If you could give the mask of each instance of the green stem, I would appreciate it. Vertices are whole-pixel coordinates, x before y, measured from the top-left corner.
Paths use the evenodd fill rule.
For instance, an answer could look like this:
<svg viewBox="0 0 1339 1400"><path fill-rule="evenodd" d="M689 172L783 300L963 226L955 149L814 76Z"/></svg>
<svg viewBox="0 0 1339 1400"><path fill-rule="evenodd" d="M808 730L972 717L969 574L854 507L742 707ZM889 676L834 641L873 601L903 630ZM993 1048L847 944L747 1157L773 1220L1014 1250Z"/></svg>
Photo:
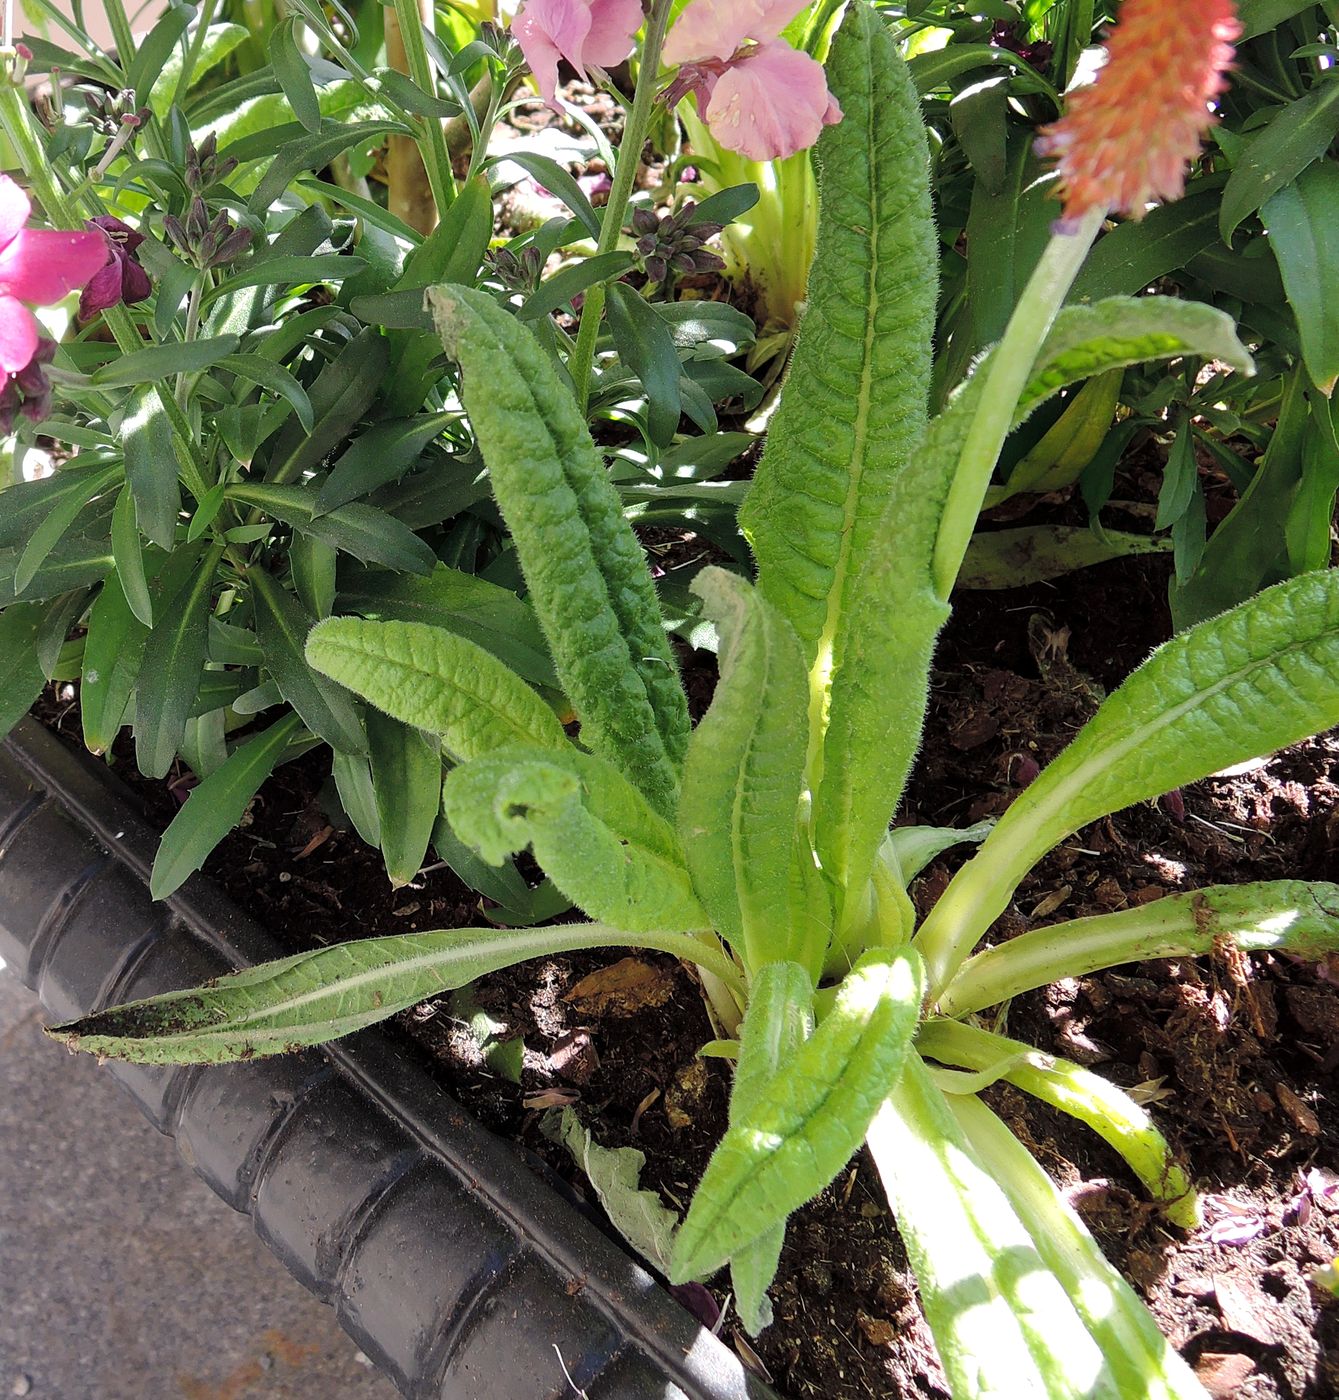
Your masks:
<svg viewBox="0 0 1339 1400"><path fill-rule="evenodd" d="M1097 209L1086 215L1076 232L1054 236L1028 282L989 365L976 416L967 435L951 485L935 547L933 579L938 596L947 602L963 560L1004 442L1013 425L1015 412L1043 344L1106 213Z"/></svg>
<svg viewBox="0 0 1339 1400"><path fill-rule="evenodd" d="M1339 948L1339 887L1286 880L1212 889L1160 899L1144 906L1066 922L1034 930L967 959L938 1000L938 1010L943 1016L958 1017L1001 1003L1027 990L1114 966L1160 958L1204 955L1223 945L1244 952L1284 949L1318 959Z"/></svg>
<svg viewBox="0 0 1339 1400"><path fill-rule="evenodd" d="M672 12L671 0L656 0L647 22L632 106L628 114L610 194L603 212L596 256L616 251L645 144L659 80L661 50ZM590 378L606 293L603 283L588 289L584 300L575 350L568 364L578 405L585 414L589 393Z"/></svg>
<svg viewBox="0 0 1339 1400"><path fill-rule="evenodd" d="M436 82L423 36L423 19L417 0L392 0L400 29L411 80L429 97L436 95ZM456 195L456 188L442 123L436 117L426 117L421 124L426 135L424 165L440 217L453 202Z"/></svg>
<svg viewBox="0 0 1339 1400"><path fill-rule="evenodd" d="M203 0L195 24L195 29L185 55L173 99L175 103L184 105L196 67L216 11L218 0Z"/></svg>

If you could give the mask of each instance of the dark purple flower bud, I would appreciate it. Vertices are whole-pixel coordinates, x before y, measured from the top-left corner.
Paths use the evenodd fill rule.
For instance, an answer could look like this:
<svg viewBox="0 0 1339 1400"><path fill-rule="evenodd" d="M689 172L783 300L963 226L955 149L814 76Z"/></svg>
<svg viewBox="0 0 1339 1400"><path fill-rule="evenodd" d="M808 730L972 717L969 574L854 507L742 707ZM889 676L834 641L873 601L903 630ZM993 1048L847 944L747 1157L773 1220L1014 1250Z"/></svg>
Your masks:
<svg viewBox="0 0 1339 1400"><path fill-rule="evenodd" d="M80 300L78 314L80 319L88 319L99 312L120 303L132 304L145 300L151 292L150 280L135 256L135 251L144 240L143 236L118 219L110 216L98 216L85 222L88 228L101 231L108 243L108 262L86 285Z"/></svg>
<svg viewBox="0 0 1339 1400"><path fill-rule="evenodd" d="M668 274L668 265L665 259L659 256L645 258L644 266L648 277L655 282L663 282Z"/></svg>
<svg viewBox="0 0 1339 1400"><path fill-rule="evenodd" d="M163 223L164 231L173 244L182 252L187 253L191 250L191 243L179 219L175 216L169 214L164 217Z"/></svg>
<svg viewBox="0 0 1339 1400"><path fill-rule="evenodd" d="M233 230L223 238L208 265L212 268L225 266L236 260L248 247L253 237L252 230L246 227L240 227Z"/></svg>
<svg viewBox="0 0 1339 1400"><path fill-rule="evenodd" d="M36 351L28 364L5 380L0 390L0 433L7 435L12 432L15 416L20 413L34 422L40 422L49 413L51 405L51 385L45 374L45 367L54 357L56 345L54 340L44 337L39 339Z"/></svg>
<svg viewBox="0 0 1339 1400"><path fill-rule="evenodd" d="M208 213L203 199L196 195L191 202L185 222L185 227L191 241L192 245L198 245L208 231L209 223Z"/></svg>
<svg viewBox="0 0 1339 1400"><path fill-rule="evenodd" d="M633 211L631 219L631 228L634 233L641 236L652 235L656 233L659 227L659 219L652 211L642 208L638 208Z"/></svg>

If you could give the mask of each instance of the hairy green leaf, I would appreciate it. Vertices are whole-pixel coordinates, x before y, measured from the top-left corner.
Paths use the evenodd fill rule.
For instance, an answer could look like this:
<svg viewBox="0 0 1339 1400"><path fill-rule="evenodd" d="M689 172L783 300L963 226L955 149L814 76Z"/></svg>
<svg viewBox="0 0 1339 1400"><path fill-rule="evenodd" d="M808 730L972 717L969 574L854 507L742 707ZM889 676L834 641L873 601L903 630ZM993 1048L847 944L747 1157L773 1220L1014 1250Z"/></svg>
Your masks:
<svg viewBox="0 0 1339 1400"><path fill-rule="evenodd" d="M936 298L937 245L930 208L927 141L915 91L890 33L870 6L851 5L832 46L827 77L845 118L825 131L814 153L820 188L818 242L796 348L764 454L739 518L758 560L760 589L796 630L823 690L853 584L886 502L891 483L924 432Z"/></svg>
<svg viewBox="0 0 1339 1400"><path fill-rule="evenodd" d="M755 967L775 957L812 964L821 960L828 929L800 927L801 911L793 907L791 877L796 851L808 734L808 689L804 657L793 629L759 592L733 574L711 566L696 577L692 589L704 602L704 613L720 628L720 679L709 711L691 735L677 820L693 883L717 930L743 950L747 964Z"/></svg>
<svg viewBox="0 0 1339 1400"><path fill-rule="evenodd" d="M590 915L612 926L633 931L709 929L710 921L693 892L675 830L611 764L568 745L555 751L507 748L451 771L443 787L443 806L453 831L494 866L529 845L543 869L563 892Z"/></svg>
<svg viewBox="0 0 1339 1400"><path fill-rule="evenodd" d="M918 935L937 989L1006 906L1024 873L1059 840L1097 818L1229 766L1273 751L1339 722L1339 573L1325 571L1301 576L1270 589L1233 610L1177 636L1160 648L1113 693L1070 745L1011 806L976 855L955 877Z"/></svg>
<svg viewBox="0 0 1339 1400"><path fill-rule="evenodd" d="M919 1056L913 1053L907 1059L870 1131L868 1142L917 1278L922 1306L954 1396L1084 1397L1088 1400L1118 1400L1121 1394L1096 1345L986 1163L979 1162Z"/></svg>
<svg viewBox="0 0 1339 1400"><path fill-rule="evenodd" d="M686 703L643 552L626 520L570 392L536 338L483 292L438 286L427 293L442 342L462 367L462 397L491 476L494 492L512 533L535 611L550 645L559 676L581 719L583 741L626 775L663 814L673 810L689 728Z"/></svg>
<svg viewBox="0 0 1339 1400"><path fill-rule="evenodd" d="M310 664L396 719L440 736L449 753L461 762L518 743L556 749L566 748L569 743L555 715L538 695L498 659L468 639L426 624L341 617L326 620L310 632L305 653Z"/></svg>
<svg viewBox="0 0 1339 1400"><path fill-rule="evenodd" d="M869 952L843 980L832 1008L816 1030L732 1124L713 1155L675 1244L673 1281L708 1276L737 1253L771 1231L833 1179L860 1144L886 1093L901 1071L920 1012L924 981L919 958L909 949L891 953Z"/></svg>
<svg viewBox="0 0 1339 1400"><path fill-rule="evenodd" d="M696 940L681 934L660 933L631 938L623 931L589 923L530 930L458 929L359 940L284 958L214 980L203 987L169 993L119 1006L47 1030L71 1048L145 1064L214 1063L244 1060L326 1042L384 1019L420 1001L537 956L631 944L710 964L711 954Z"/></svg>

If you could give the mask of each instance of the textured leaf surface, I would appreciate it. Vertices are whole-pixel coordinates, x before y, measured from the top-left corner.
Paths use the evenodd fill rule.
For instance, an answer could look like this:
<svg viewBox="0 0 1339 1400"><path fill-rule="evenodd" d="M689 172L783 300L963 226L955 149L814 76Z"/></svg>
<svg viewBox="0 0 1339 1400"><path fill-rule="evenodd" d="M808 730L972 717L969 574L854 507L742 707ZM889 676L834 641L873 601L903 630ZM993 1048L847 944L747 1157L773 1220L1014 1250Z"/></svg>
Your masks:
<svg viewBox="0 0 1339 1400"><path fill-rule="evenodd" d="M461 364L463 400L491 476L494 492L513 536L535 610L549 642L559 676L581 719L583 741L622 771L664 813L672 812L689 731L687 708L644 555L626 520L573 398L535 337L483 292L438 286L427 293L444 346Z"/></svg>
<svg viewBox="0 0 1339 1400"><path fill-rule="evenodd" d="M955 877L924 925L919 939L937 982L960 961L1006 906L1023 874L1055 843L1092 820L1227 767L1270 752L1339 723L1339 574L1329 571L1305 575L1276 586L1235 609L1175 637L1159 649L1113 693L1075 739L1011 806L976 855Z"/></svg>
<svg viewBox="0 0 1339 1400"><path fill-rule="evenodd" d="M798 927L790 895L808 733L808 689L804 657L792 627L748 582L715 567L703 570L692 586L720 631L720 678L711 706L691 737L678 812L678 826L694 885L717 930L744 949L747 963L755 967L770 958L804 958L805 941L824 948L826 930Z"/></svg>
<svg viewBox="0 0 1339 1400"><path fill-rule="evenodd" d="M902 1067L920 1012L923 977L919 960L912 951L867 954L844 980L828 1015L759 1096L738 1114L712 1157L676 1242L672 1280L706 1277L737 1253L784 1223L788 1215L823 1189L838 1173L861 1142L883 1098Z"/></svg>
<svg viewBox="0 0 1339 1400"><path fill-rule="evenodd" d="M740 1029L740 1046L728 1116L731 1126L741 1121L764 1097L775 1076L813 1032L813 981L806 969L794 962L772 962L762 967L751 984L748 1009ZM766 1232L731 1258L731 1279L737 1309L746 1331L755 1336L771 1323L773 1314L767 1291L774 1278L785 1239L784 1222Z"/></svg>
<svg viewBox="0 0 1339 1400"><path fill-rule="evenodd" d="M833 676L821 772L815 798L815 824L823 866L838 886L852 892L863 885L906 781L920 739L935 641L949 610L933 583L934 550L949 488L985 382L986 358L929 428L917 452L895 480L881 527L861 566L850 604L843 654ZM1175 303L1190 315L1168 310L1161 299L1116 298L1090 307L1067 307L1059 315L1037 360L1019 422L1067 384L1101 371L1163 355L1212 353L1232 364L1250 364L1227 318L1217 311ZM1154 349L1147 335L1164 322L1171 328Z"/></svg>
<svg viewBox="0 0 1339 1400"><path fill-rule="evenodd" d="M842 122L826 130L814 152L820 191L818 242L796 349L764 453L739 519L758 559L760 589L796 629L811 665L832 650L853 579L885 505L891 481L921 436L925 425L936 295L937 248L930 209L927 142L914 88L891 37L870 7L852 4L831 48L828 81L845 114Z"/></svg>
<svg viewBox="0 0 1339 1400"><path fill-rule="evenodd" d="M220 978L202 987L155 996L48 1029L47 1033L79 1050L147 1064L214 1063L254 1058L328 1041L386 1018L422 1000L537 956L632 943L692 959L702 957L702 945L680 934L650 935L631 940L622 932L599 924L574 924L534 930L461 929L365 939L292 956Z"/></svg>
<svg viewBox="0 0 1339 1400"><path fill-rule="evenodd" d="M558 750L506 749L451 771L443 787L443 806L454 833L495 866L528 846L558 888L590 915L612 926L633 931L708 929L711 921L694 894L675 830L612 765L569 746Z"/></svg>
<svg viewBox="0 0 1339 1400"><path fill-rule="evenodd" d="M558 749L569 745L558 719L539 696L497 658L465 638L422 623L372 621L345 617L328 619L310 632L305 653L313 666L395 718L440 736L451 756L464 761L510 744L523 743Z"/></svg>
<svg viewBox="0 0 1339 1400"><path fill-rule="evenodd" d="M971 1152L962 1131L918 1055L909 1055L869 1133L869 1145L917 1278L922 1305L954 1395L989 1400L1055 1400L1082 1395L1087 1400L1118 1400L1120 1393L1095 1344L993 1175Z"/></svg>

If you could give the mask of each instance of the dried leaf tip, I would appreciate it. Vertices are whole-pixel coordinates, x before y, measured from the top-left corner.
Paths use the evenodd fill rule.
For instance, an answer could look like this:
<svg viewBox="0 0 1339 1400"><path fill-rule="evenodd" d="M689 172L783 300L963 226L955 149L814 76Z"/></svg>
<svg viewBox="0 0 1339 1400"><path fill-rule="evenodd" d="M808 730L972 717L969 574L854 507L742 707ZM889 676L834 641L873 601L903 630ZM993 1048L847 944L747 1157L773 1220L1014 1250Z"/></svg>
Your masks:
<svg viewBox="0 0 1339 1400"><path fill-rule="evenodd" d="M1176 199L1183 191L1187 165L1197 156L1202 138L1215 120L1209 103L1224 90L1240 27L1232 0L1126 0L1106 42L1107 61L1093 84L1069 95L1065 117L1043 130L1037 144L1038 153L1057 157L1064 208L1058 231L1066 231L1094 209L1108 209L1140 219L1150 201Z"/></svg>

